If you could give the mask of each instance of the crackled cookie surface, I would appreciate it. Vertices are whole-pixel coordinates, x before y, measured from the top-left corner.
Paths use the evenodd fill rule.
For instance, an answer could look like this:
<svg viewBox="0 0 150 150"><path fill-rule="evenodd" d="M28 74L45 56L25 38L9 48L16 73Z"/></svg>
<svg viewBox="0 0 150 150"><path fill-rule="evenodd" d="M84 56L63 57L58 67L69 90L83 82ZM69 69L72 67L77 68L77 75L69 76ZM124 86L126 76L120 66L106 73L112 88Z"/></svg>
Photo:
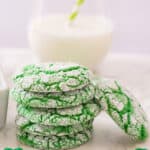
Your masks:
<svg viewBox="0 0 150 150"><path fill-rule="evenodd" d="M93 126L92 128L93 120L87 121L89 122L84 122L80 124L73 125L67 126L47 126L33 123L25 118L20 116L17 116L16 121L17 128L21 131L35 135L46 136L51 137L49 136L54 136L54 135L56 136L71 135L75 134L79 132L85 131L90 129L92 130Z"/></svg>
<svg viewBox="0 0 150 150"><path fill-rule="evenodd" d="M47 137L41 136L37 136L23 132L18 132L17 135L18 140L22 143L30 146L36 148L44 150L56 150L69 149L74 148L83 144L87 142L91 139L92 133L92 131L90 130L88 130L84 132L80 132L74 135L63 136L59 137L57 136Z"/></svg>
<svg viewBox="0 0 150 150"><path fill-rule="evenodd" d="M137 101L135 97L132 96L130 92L125 89L116 81L112 80L102 79L103 80L99 80L99 88L97 88L96 96L104 110L108 111L107 112L112 118L127 134L131 136L132 139L139 140L144 140L147 138L148 134L148 124L145 113L142 108L138 101Z"/></svg>
<svg viewBox="0 0 150 150"><path fill-rule="evenodd" d="M63 92L75 90L80 89L84 87L89 84L90 80L91 72L86 68L77 64L69 63L51 63L49 64L31 65L25 66L20 74L18 74L14 77L14 81L16 85L23 89L27 91L38 92Z"/></svg>
<svg viewBox="0 0 150 150"><path fill-rule="evenodd" d="M11 92L13 96L17 102L18 103L23 105L26 106L34 107L39 108L63 108L75 106L86 103L90 101L94 98L95 92L95 88L93 84L90 84L88 85L82 89L79 90L62 93L63 92L57 93L42 93L28 92L21 89L15 88L11 91Z"/></svg>
<svg viewBox="0 0 150 150"><path fill-rule="evenodd" d="M64 126L78 124L83 123L81 122L86 122L93 119L98 115L100 111L100 107L96 104L94 102L90 102L92 103L84 104L75 107L60 109L39 109L35 108L25 107L22 105L18 105L17 110L18 110L18 114L26 118L32 122L35 123L37 123L45 125L48 125L59 126L57 125Z"/></svg>

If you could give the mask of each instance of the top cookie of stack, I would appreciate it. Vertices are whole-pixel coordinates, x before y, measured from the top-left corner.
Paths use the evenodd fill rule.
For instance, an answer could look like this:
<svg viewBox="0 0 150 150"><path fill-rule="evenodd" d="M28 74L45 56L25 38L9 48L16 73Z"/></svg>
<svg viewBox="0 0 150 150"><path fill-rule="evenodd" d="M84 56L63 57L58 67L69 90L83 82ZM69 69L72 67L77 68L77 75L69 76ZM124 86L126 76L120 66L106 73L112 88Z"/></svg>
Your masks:
<svg viewBox="0 0 150 150"><path fill-rule="evenodd" d="M81 104L86 103L92 99L94 98L95 87L94 86L91 82L92 74L88 69L84 67L77 64L71 63L52 63L48 64L30 65L24 67L21 73L18 74L14 77L15 87L12 91L13 94L17 102L26 106L34 107L47 108L64 108L68 107L77 106Z"/></svg>
<svg viewBox="0 0 150 150"><path fill-rule="evenodd" d="M86 68L77 64L69 63L51 63L51 64L31 65L25 66L23 69L22 73L18 74L14 79L17 85L21 86L19 87L27 91L36 92L64 92L71 91L83 88L84 87L90 83L90 71Z"/></svg>

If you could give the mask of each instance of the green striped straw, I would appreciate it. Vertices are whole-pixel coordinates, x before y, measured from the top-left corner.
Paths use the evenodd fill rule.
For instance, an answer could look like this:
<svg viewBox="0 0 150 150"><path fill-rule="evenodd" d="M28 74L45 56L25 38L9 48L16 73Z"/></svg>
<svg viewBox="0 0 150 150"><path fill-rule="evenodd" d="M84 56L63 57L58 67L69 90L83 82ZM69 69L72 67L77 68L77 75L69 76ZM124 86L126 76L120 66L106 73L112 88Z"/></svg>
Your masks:
<svg viewBox="0 0 150 150"><path fill-rule="evenodd" d="M69 22L73 22L77 17L79 15L80 7L84 4L85 0L76 0L75 6L73 8L72 12L69 16Z"/></svg>

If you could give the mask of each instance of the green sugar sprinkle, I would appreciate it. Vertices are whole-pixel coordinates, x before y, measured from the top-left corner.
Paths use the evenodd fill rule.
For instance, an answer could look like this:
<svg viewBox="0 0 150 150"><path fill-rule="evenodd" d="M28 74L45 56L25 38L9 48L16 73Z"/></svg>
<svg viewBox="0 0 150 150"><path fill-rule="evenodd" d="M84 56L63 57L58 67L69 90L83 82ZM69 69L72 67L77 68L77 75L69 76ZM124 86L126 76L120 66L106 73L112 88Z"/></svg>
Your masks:
<svg viewBox="0 0 150 150"><path fill-rule="evenodd" d="M23 150L23 149L19 147L14 149L15 148L10 148L6 147L6 148L3 149L6 150Z"/></svg>
<svg viewBox="0 0 150 150"><path fill-rule="evenodd" d="M137 148L134 150L149 150L146 148Z"/></svg>

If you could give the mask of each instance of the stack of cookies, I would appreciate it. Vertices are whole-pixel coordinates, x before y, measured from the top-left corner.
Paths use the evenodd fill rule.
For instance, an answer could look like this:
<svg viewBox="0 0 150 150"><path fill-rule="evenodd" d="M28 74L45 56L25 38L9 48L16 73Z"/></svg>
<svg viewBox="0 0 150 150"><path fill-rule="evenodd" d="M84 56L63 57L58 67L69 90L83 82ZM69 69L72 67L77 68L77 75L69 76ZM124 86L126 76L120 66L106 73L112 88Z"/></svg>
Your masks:
<svg viewBox="0 0 150 150"><path fill-rule="evenodd" d="M91 80L92 76L91 72L86 68L77 64L69 63L52 63L48 64L32 65L25 66L21 72L14 77L15 86L12 91L12 94L18 104L17 107L18 115L16 119L17 131L18 129L17 136L19 141L24 144L37 148L46 150L53 149L55 150L72 148L80 145L86 142L91 138L92 132L92 126L94 118L99 114L100 110L100 106L94 102L95 91L95 87Z"/></svg>

